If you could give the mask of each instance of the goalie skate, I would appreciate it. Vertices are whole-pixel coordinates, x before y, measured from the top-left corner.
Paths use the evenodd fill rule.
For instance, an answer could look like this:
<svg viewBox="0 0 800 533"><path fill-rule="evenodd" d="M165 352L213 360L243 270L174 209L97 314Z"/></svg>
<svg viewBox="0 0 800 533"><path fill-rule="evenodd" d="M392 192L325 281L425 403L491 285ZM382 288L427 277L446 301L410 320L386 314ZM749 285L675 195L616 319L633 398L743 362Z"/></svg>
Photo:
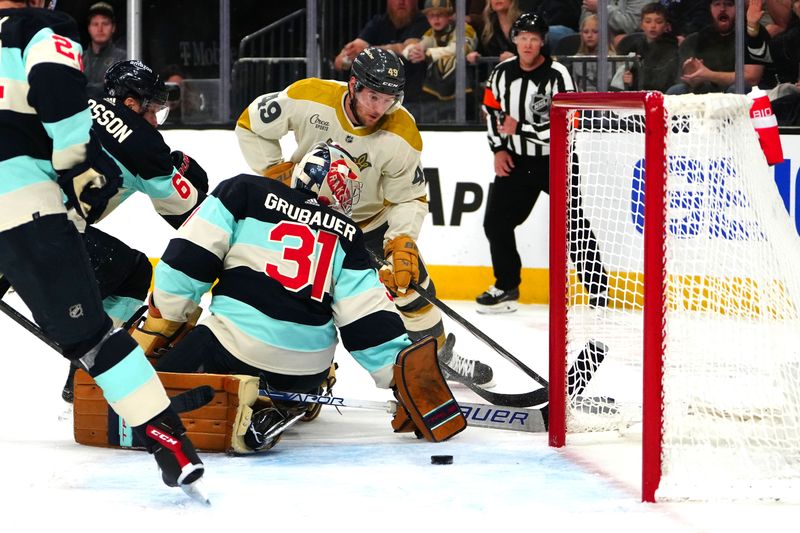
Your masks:
<svg viewBox="0 0 800 533"><path fill-rule="evenodd" d="M276 407L267 407L253 414L251 422L244 437L244 444L254 451L265 451L270 449L276 445L282 436L283 432L300 420L306 415L305 405L302 410L293 410L288 412Z"/></svg>
<svg viewBox="0 0 800 533"><path fill-rule="evenodd" d="M445 343L439 350L438 354L439 362L447 379L452 381L472 383L483 388L490 388L494 386L493 375L493 371L491 367L477 360L467 358L454 351L455 337L452 333L447 335Z"/></svg>

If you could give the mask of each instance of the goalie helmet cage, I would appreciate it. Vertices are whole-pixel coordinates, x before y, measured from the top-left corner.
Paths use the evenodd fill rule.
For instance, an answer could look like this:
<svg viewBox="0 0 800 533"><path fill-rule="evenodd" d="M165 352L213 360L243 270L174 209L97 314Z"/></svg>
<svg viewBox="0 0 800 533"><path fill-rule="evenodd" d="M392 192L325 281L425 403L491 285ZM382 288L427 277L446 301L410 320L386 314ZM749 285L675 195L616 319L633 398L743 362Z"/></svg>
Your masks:
<svg viewBox="0 0 800 533"><path fill-rule="evenodd" d="M555 96L551 110L550 311L550 446L565 446L568 433L599 431L642 432L642 499L797 499L800 471L800 241L778 193L749 118L749 99L728 94L667 96L654 92L626 93L562 93ZM605 359L580 398L568 398L566 368L587 340L603 344ZM585 273L603 271L603 286L593 288Z"/></svg>

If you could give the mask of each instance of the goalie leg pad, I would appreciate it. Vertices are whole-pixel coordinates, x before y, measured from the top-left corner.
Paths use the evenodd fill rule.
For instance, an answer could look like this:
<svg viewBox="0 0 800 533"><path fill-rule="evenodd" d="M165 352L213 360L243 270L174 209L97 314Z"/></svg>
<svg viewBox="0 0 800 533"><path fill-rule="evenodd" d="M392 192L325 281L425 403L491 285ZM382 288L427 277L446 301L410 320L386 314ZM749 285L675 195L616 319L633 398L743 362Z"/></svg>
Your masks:
<svg viewBox="0 0 800 533"><path fill-rule="evenodd" d="M259 378L253 376L209 374L193 374L158 372L158 376L170 397L174 398L173 405L176 410L181 410L180 417L187 430L187 434L198 451L252 453L244 446L242 438L249 424L254 407L259 410L258 401ZM106 447L143 448L147 443L134 436L132 428L109 407L100 388L86 372L79 370L75 377L74 406L74 440L81 444ZM214 396L206 405L209 395Z"/></svg>
<svg viewBox="0 0 800 533"><path fill-rule="evenodd" d="M467 423L440 370L437 357L437 345L434 338L428 337L408 347L398 355L394 370L395 393L402 406L398 406L398 414L395 419L400 429L396 427L396 431L408 431L408 424L402 420L405 413L425 439L432 442L440 442L448 439L466 428ZM400 412L403 407L407 413Z"/></svg>
<svg viewBox="0 0 800 533"><path fill-rule="evenodd" d="M229 452L247 454L253 453L253 450L245 444L244 438L251 423L254 410L254 406L259 398L259 392L260 382L259 377L238 375L239 381L236 385L236 394L238 398L238 404L232 422L232 430L230 442ZM231 383L232 388L235 385Z"/></svg>

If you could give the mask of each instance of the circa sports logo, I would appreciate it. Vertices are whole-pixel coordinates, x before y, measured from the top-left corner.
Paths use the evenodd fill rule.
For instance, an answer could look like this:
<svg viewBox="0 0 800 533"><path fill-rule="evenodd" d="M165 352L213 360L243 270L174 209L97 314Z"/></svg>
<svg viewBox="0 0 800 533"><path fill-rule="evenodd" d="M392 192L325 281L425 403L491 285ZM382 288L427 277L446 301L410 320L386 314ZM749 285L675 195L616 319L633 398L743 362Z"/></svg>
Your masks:
<svg viewBox="0 0 800 533"><path fill-rule="evenodd" d="M318 114L313 114L309 119L309 123L313 125L317 129L324 131L328 131L330 124L330 122L322 120Z"/></svg>

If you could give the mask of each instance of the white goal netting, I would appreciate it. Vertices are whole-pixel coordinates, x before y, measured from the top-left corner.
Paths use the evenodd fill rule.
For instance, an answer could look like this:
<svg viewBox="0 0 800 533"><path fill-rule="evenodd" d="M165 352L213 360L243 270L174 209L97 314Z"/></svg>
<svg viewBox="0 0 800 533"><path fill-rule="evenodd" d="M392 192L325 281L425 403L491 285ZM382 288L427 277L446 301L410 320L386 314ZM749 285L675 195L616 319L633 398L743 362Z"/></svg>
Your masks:
<svg viewBox="0 0 800 533"><path fill-rule="evenodd" d="M797 491L800 474L800 240L779 195L748 116L750 100L740 95L664 97L667 120L666 162L663 315L664 346L662 472L658 498L787 498ZM568 270L567 363L591 340L605 346L605 359L579 400L573 400L567 414L567 431L631 431L642 422L642 396L645 185L644 158L647 127L642 112L582 110L568 112L568 243L570 258Z"/></svg>

